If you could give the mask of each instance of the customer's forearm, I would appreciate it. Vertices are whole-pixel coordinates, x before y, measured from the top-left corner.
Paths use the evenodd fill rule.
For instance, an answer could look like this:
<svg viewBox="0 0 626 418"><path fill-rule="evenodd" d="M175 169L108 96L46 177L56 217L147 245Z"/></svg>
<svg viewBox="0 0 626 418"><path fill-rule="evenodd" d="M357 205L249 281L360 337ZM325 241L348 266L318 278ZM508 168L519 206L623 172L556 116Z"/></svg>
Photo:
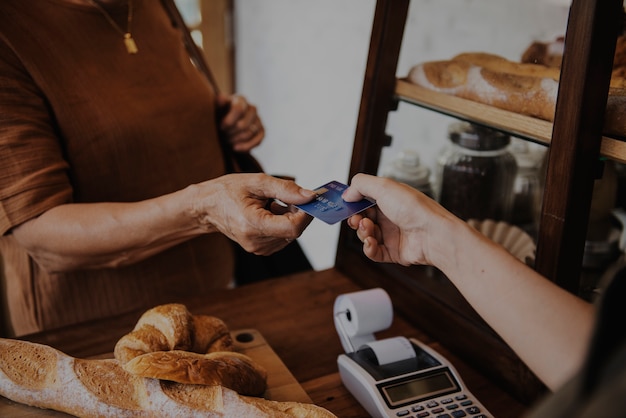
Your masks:
<svg viewBox="0 0 626 418"><path fill-rule="evenodd" d="M497 333L505 340L548 387L555 389L581 367L591 333L593 318L593 307L581 299L557 286L517 260L503 249L469 228L455 228L455 239L446 243L453 249L447 259L441 261L442 270L458 288L476 310Z"/></svg>

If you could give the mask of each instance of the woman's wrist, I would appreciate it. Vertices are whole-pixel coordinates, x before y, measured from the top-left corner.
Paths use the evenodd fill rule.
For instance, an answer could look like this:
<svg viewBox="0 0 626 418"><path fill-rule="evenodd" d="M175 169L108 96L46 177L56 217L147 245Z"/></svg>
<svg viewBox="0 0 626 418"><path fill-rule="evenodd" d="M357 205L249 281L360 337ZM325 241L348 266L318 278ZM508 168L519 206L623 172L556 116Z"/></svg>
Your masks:
<svg viewBox="0 0 626 418"><path fill-rule="evenodd" d="M185 215L180 218L184 219L190 229L195 230L199 233L209 233L218 232L212 217L215 211L211 210L211 200L219 194L211 189L217 186L213 182L209 181L200 184L193 184L181 190L176 198L181 207L178 211L181 215Z"/></svg>

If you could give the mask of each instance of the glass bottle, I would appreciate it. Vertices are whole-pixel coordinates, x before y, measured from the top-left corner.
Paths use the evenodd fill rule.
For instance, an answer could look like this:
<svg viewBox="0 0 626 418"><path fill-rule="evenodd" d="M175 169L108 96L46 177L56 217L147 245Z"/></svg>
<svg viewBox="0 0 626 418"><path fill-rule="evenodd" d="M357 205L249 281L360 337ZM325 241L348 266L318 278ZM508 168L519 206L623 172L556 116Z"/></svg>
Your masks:
<svg viewBox="0 0 626 418"><path fill-rule="evenodd" d="M511 215L511 223L518 226L534 237L536 237L538 226L543 193L543 181L541 177L541 165L545 151L544 149L531 149L528 142L520 139L514 139L508 149L515 157L517 164L517 174L514 181L513 190L513 205Z"/></svg>
<svg viewBox="0 0 626 418"><path fill-rule="evenodd" d="M451 143L438 160L438 200L443 206L462 219L492 219L498 221L510 221L513 201L513 186L517 171L516 158L506 149L510 142L510 137L498 131L465 122L458 122L450 125L448 131L448 137Z"/></svg>

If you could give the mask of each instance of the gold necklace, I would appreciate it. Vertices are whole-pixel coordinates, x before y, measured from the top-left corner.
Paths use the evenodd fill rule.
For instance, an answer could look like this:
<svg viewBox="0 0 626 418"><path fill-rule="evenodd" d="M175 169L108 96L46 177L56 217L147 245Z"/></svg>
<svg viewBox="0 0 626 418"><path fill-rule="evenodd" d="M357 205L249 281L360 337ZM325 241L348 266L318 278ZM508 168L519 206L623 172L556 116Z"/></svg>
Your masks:
<svg viewBox="0 0 626 418"><path fill-rule="evenodd" d="M132 36L131 32L131 28L133 13L132 0L128 0L127 30L125 31L119 26L105 9L95 0L89 0L104 16L111 25L115 30L122 34L124 43L129 54L136 54L138 50L137 46Z"/></svg>

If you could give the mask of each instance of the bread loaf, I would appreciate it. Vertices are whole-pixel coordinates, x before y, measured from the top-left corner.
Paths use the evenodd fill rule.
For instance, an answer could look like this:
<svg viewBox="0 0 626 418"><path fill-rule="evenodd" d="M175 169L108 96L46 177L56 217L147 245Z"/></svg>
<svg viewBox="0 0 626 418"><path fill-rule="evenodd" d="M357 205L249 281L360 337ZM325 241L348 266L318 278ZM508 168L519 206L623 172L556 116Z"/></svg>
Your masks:
<svg viewBox="0 0 626 418"><path fill-rule="evenodd" d="M497 55L485 53L463 53L450 60L425 62L412 67L407 77L408 81L428 89L482 103L513 112L553 122L558 92L560 69L534 64L513 62ZM620 136L626 135L626 124L623 107L626 93L626 80L623 76L624 70L617 67L613 72L605 116L605 133Z"/></svg>
<svg viewBox="0 0 626 418"><path fill-rule="evenodd" d="M564 37L559 37L553 41L545 42L536 41L531 43L523 53L521 59L521 63L530 63L559 68L561 65L564 47Z"/></svg>
<svg viewBox="0 0 626 418"><path fill-rule="evenodd" d="M538 41L534 42L522 53L521 60L522 63L530 63L544 65L544 66L560 68L562 61L564 46L564 41L563 37L559 37L555 41L543 42ZM626 66L626 34L622 34L617 38L613 64L614 68L622 67Z"/></svg>
<svg viewBox="0 0 626 418"><path fill-rule="evenodd" d="M550 78L525 75L495 71L472 63L465 60L447 60L422 63L413 67L410 71L408 77L409 81L431 90L483 103L507 110L532 116L547 120L553 120L558 86L558 82Z"/></svg>
<svg viewBox="0 0 626 418"><path fill-rule="evenodd" d="M503 57L493 54L482 52L474 52L470 53L461 53L452 58L452 61L464 61L497 73L503 73L523 76L527 76L545 78L550 78L554 80L559 80L560 72L559 68L551 67L530 63L519 63L511 61Z"/></svg>
<svg viewBox="0 0 626 418"><path fill-rule="evenodd" d="M234 391L221 386L190 385L136 376L125 371L116 359L94 360L76 359L48 346L18 340L0 339L0 395L17 402L37 407L51 409L82 417L148 417L152 418L169 417L201 417L205 418L230 417L270 418L275 417L327 418L335 416L323 408L314 405L291 402L279 402L239 395Z"/></svg>

